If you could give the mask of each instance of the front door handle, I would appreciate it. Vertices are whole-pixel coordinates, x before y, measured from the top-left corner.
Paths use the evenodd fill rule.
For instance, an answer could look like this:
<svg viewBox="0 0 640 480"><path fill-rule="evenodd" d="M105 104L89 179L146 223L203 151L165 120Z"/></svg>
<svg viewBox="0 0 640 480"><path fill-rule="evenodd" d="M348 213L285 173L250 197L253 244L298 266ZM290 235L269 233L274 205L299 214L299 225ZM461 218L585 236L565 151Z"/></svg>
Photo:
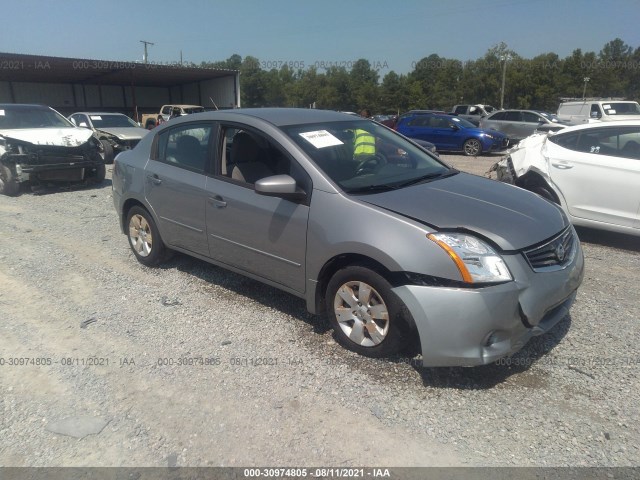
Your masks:
<svg viewBox="0 0 640 480"><path fill-rule="evenodd" d="M573 165L568 164L563 162L564 163L552 163L552 167L553 166L556 168L564 170L573 168Z"/></svg>
<svg viewBox="0 0 640 480"><path fill-rule="evenodd" d="M152 183L156 185L160 185L162 182L162 181L157 174L152 174L154 175L147 175L147 179L148 177L152 182Z"/></svg>
<svg viewBox="0 0 640 480"><path fill-rule="evenodd" d="M227 202L223 200L222 196L217 195L214 197L209 197L209 202L213 205L218 208L223 208L227 206Z"/></svg>

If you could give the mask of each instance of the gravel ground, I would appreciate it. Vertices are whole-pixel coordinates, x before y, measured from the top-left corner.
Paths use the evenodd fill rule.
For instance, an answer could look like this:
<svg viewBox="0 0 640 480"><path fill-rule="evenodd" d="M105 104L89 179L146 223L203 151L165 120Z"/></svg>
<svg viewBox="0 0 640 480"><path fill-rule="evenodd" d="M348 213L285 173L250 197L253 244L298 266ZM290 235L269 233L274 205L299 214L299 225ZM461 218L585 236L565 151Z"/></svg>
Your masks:
<svg viewBox="0 0 640 480"><path fill-rule="evenodd" d="M0 200L0 466L250 466L254 465L409 466L437 465L528 466L635 466L640 458L640 359L637 286L640 282L640 240L630 237L580 229L587 265L585 280L570 316L549 334L536 338L509 362L474 368L421 369L410 359L374 360L357 356L337 346L324 319L307 314L303 300L180 254L160 269L149 269L136 262L117 226L108 171L107 181L99 188L54 189ZM442 159L462 170L482 175L499 156L475 158L443 154ZM91 420L96 431L85 436L76 427ZM61 431L60 420L76 420L70 432Z"/></svg>

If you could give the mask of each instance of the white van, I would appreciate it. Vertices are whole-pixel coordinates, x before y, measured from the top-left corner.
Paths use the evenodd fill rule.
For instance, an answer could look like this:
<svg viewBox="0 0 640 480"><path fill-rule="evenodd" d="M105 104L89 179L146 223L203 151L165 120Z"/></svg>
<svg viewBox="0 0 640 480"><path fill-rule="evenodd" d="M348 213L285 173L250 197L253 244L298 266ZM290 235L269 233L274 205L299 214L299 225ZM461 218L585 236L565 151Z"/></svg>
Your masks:
<svg viewBox="0 0 640 480"><path fill-rule="evenodd" d="M640 120L640 106L638 102L615 99L586 99L575 101L569 101L561 103L558 109L557 115L559 119L575 124L590 123L605 121L634 120Z"/></svg>

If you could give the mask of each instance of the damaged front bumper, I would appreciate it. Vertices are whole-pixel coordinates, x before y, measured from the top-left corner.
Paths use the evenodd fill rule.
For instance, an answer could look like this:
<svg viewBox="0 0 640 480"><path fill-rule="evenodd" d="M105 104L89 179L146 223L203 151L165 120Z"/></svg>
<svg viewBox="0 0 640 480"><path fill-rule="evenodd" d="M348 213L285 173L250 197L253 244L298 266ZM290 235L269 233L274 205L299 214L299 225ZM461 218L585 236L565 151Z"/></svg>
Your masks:
<svg viewBox="0 0 640 480"><path fill-rule="evenodd" d="M11 144L7 150L0 158L1 163L13 170L14 179L18 184L33 181L78 181L84 179L86 170L94 170L104 164L97 145L89 142L77 147L45 146L29 144L25 142L17 144Z"/></svg>
<svg viewBox="0 0 640 480"><path fill-rule="evenodd" d="M522 254L508 255L503 256L516 280L501 284L479 288L455 288L415 285L404 285L392 289L411 311L420 339L423 366L473 366L489 364L518 351L533 337L546 333L566 316L575 300L577 290L584 276L584 257L577 240L575 255L567 266L556 271L544 272L533 271Z"/></svg>
<svg viewBox="0 0 640 480"><path fill-rule="evenodd" d="M506 156L496 163L492 165L487 173L496 172L496 176L497 180L505 183L514 184L516 183L516 175L511 158L510 156Z"/></svg>

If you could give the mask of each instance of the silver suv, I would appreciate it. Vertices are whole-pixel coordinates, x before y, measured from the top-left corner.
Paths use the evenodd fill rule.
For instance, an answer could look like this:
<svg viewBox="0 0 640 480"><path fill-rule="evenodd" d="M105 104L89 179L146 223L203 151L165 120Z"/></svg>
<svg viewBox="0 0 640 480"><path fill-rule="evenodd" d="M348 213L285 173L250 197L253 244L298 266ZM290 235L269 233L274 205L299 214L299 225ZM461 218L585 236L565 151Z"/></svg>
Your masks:
<svg viewBox="0 0 640 480"><path fill-rule="evenodd" d="M531 337L545 333L567 315L583 276L583 255L578 237L560 207L533 193L477 176L458 172L401 135L373 121L335 112L306 109L264 109L206 112L173 120L148 134L134 150L125 151L116 158L113 173L113 198L122 229L138 262L152 266L160 263L176 250L245 275L305 299L311 313L327 312L338 342L353 351L373 357L393 355L414 345L419 346L424 366L487 364L521 349ZM256 318L254 328L271 328Z"/></svg>
<svg viewBox="0 0 640 480"><path fill-rule="evenodd" d="M512 144L531 135L537 131L558 131L569 125L569 123L562 121L554 115L549 113L532 110L503 110L495 112L487 117L480 120L480 128L487 130L496 130L508 136Z"/></svg>

